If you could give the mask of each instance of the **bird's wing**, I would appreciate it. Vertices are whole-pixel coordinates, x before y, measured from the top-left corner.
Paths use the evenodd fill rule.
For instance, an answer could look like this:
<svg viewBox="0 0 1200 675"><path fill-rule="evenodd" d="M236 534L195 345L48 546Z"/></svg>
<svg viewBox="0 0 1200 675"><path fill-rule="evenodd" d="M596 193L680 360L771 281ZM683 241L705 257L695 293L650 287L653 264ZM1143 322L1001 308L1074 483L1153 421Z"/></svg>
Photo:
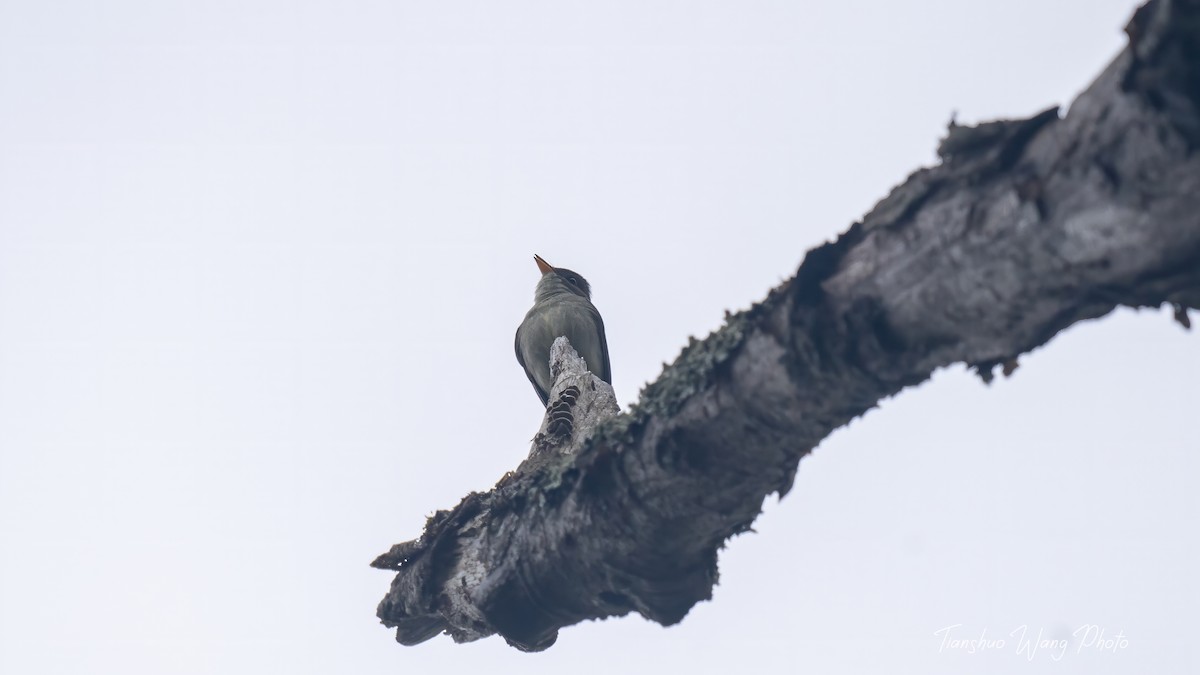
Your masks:
<svg viewBox="0 0 1200 675"><path fill-rule="evenodd" d="M602 363L601 367L603 372L597 374L603 381L611 385L612 384L611 367L605 331L602 317L596 308L589 303L590 312L594 319L598 332L602 356Z"/></svg>
<svg viewBox="0 0 1200 675"><path fill-rule="evenodd" d="M548 404L548 392L543 390L536 382L531 371L526 365L520 347L520 343L521 327L519 326L516 332L514 340L514 348L517 360L521 366L542 402L544 406Z"/></svg>

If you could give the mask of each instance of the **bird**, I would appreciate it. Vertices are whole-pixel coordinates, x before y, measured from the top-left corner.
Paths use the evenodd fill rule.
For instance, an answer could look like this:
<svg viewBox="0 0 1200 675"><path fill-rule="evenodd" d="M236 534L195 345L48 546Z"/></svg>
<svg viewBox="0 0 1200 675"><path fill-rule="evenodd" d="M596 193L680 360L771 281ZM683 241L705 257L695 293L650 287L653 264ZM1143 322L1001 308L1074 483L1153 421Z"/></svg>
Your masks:
<svg viewBox="0 0 1200 675"><path fill-rule="evenodd" d="M575 350L585 361L589 371L611 386L611 368L603 321L599 312L592 303L590 286L583 276L567 268L554 268L536 253L533 257L542 275L535 288L533 306L526 314L515 334L515 349L517 360L524 370L543 405L548 405L549 392L553 385L549 364L551 346L557 337L566 336Z"/></svg>

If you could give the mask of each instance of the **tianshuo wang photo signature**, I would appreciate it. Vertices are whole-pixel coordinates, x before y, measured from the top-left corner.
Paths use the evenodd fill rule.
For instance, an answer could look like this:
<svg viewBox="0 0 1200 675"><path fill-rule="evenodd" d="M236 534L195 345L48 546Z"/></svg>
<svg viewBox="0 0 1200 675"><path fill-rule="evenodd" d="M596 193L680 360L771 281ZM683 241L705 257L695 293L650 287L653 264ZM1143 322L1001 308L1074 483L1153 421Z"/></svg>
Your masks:
<svg viewBox="0 0 1200 675"><path fill-rule="evenodd" d="M985 627L977 632L964 628L962 624L952 624L934 631L934 635L939 641L939 653L956 652L974 654L986 652L1008 652L1032 661L1036 658L1048 658L1055 661L1059 661L1071 654L1082 654L1086 652L1099 652L1116 654L1129 647L1129 638L1120 630L1113 631L1095 624L1082 624L1067 637L1060 630L1050 634L1043 628L1032 628L1025 623L1005 633L992 633Z"/></svg>

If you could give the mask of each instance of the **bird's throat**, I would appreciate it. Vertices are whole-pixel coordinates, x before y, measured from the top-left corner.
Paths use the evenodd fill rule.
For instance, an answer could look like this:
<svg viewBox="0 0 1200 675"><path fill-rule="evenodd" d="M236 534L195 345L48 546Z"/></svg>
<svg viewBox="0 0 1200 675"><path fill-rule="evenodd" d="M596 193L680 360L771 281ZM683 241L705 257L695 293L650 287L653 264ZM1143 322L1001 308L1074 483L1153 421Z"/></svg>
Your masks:
<svg viewBox="0 0 1200 675"><path fill-rule="evenodd" d="M540 303L557 298L575 295L582 296L582 294L575 289L565 280L557 274L551 273L542 276L535 289L535 295L534 299L535 303Z"/></svg>

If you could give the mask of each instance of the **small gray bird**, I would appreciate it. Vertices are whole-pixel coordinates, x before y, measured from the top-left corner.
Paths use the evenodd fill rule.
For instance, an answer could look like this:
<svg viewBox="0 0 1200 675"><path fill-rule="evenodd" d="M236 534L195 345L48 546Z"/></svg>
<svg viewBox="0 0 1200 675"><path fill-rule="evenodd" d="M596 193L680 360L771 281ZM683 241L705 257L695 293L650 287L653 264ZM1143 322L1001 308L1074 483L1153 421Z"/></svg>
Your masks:
<svg viewBox="0 0 1200 675"><path fill-rule="evenodd" d="M567 269L553 267L536 254L534 258L542 275L536 287L533 305L518 328L515 337L515 350L517 359L544 405L548 404L549 392L553 384L549 366L550 350L554 340L561 336L568 337L571 345L587 364L588 370L605 382L611 384L611 371L603 321L599 313L590 301L590 286L580 274Z"/></svg>

